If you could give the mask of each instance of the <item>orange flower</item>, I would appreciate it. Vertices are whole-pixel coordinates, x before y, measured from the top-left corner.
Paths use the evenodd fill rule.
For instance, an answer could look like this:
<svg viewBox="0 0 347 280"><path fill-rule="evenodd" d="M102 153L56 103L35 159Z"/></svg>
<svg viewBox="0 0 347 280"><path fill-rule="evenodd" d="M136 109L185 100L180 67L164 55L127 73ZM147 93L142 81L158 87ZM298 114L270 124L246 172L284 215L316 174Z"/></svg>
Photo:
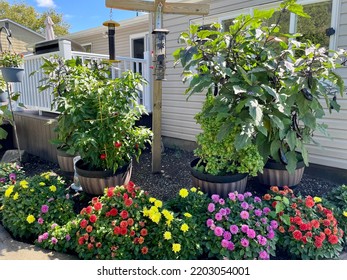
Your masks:
<svg viewBox="0 0 347 280"><path fill-rule="evenodd" d="M144 239L141 235L138 239L138 243L141 244L145 243L144 242Z"/></svg>
<svg viewBox="0 0 347 280"><path fill-rule="evenodd" d="M89 233L92 232L93 228L91 225L89 225L86 227L86 231Z"/></svg>
<svg viewBox="0 0 347 280"><path fill-rule="evenodd" d="M324 231L324 232L327 236L331 235L332 232L331 231L329 228L325 228Z"/></svg>
<svg viewBox="0 0 347 280"><path fill-rule="evenodd" d="M273 197L269 194L265 194L263 197L263 199L268 201Z"/></svg>
<svg viewBox="0 0 347 280"><path fill-rule="evenodd" d="M148 253L148 248L147 247L143 247L141 250L142 254L144 254L144 255Z"/></svg>
<svg viewBox="0 0 347 280"><path fill-rule="evenodd" d="M284 227L283 226L279 226L278 230L280 231L278 232L284 233L285 231Z"/></svg>
<svg viewBox="0 0 347 280"><path fill-rule="evenodd" d="M271 188L270 186L270 190L276 193L279 192L279 188L276 186L272 186Z"/></svg>

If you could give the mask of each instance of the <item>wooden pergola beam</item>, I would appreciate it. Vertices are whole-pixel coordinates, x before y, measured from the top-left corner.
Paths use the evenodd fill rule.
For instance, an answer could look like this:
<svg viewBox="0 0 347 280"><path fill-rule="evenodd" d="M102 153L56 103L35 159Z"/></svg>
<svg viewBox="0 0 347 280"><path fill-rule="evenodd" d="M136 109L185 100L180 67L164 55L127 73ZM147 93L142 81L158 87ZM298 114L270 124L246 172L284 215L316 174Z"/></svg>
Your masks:
<svg viewBox="0 0 347 280"><path fill-rule="evenodd" d="M207 15L209 12L210 5L208 4L179 3L172 3L164 1L163 9L163 13L170 14L177 14L198 15ZM105 3L106 7L111 8L117 9L138 11L151 12L155 12L158 6L153 2L146 1L140 0L106 0Z"/></svg>

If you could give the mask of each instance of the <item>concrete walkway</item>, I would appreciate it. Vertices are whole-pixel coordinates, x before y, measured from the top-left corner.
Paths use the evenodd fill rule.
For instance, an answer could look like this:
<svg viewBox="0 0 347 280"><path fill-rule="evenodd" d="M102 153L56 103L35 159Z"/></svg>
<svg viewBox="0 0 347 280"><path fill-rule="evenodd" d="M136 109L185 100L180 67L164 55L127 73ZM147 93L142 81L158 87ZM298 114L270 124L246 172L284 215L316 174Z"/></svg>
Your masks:
<svg viewBox="0 0 347 280"><path fill-rule="evenodd" d="M77 260L77 257L52 251L42 249L36 246L20 242L13 240L9 234L1 224L0 227L0 260Z"/></svg>
<svg viewBox="0 0 347 280"><path fill-rule="evenodd" d="M20 242L13 240L9 234L1 224L0 226L0 260L79 260L76 256L69 255L47 250L42 249L36 246ZM347 260L347 251L340 255L340 260Z"/></svg>

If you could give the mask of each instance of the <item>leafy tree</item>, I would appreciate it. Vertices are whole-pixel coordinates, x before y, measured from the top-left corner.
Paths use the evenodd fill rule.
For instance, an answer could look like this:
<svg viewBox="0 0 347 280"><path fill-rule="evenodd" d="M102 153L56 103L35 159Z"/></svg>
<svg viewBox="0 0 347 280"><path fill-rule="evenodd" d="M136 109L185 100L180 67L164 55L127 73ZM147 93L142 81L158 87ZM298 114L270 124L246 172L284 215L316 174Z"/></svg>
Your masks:
<svg viewBox="0 0 347 280"><path fill-rule="evenodd" d="M54 31L57 36L66 35L70 26L65 22L63 20L63 14L59 14L53 9L40 13L32 6L22 3L9 4L8 1L0 0L0 19L9 19L29 28L39 33L44 34L45 26L45 20L48 15L50 16L55 24L54 27Z"/></svg>

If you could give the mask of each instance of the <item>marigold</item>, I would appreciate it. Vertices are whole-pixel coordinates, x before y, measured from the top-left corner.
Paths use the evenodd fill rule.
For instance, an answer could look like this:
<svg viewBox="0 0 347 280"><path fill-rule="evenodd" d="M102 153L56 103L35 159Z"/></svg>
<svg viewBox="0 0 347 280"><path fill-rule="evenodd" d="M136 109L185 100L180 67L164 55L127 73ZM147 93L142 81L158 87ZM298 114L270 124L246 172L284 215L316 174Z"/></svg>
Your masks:
<svg viewBox="0 0 347 280"><path fill-rule="evenodd" d="M173 237L172 236L171 232L167 231L164 233L164 238L165 240L169 240Z"/></svg>
<svg viewBox="0 0 347 280"><path fill-rule="evenodd" d="M29 184L26 180L22 180L21 182L20 180L20 186L25 189L29 188L28 187L28 183Z"/></svg>
<svg viewBox="0 0 347 280"><path fill-rule="evenodd" d="M163 204L162 201L158 200L157 199L154 203L154 204L157 208L161 208Z"/></svg>
<svg viewBox="0 0 347 280"><path fill-rule="evenodd" d="M43 182L41 182L40 181L39 186L44 186L47 185Z"/></svg>
<svg viewBox="0 0 347 280"><path fill-rule="evenodd" d="M55 185L51 185L49 188L52 192L56 192L57 189Z"/></svg>
<svg viewBox="0 0 347 280"><path fill-rule="evenodd" d="M175 244L172 244L172 250L174 253L178 253L181 249L181 245L177 243L173 243Z"/></svg>
<svg viewBox="0 0 347 280"><path fill-rule="evenodd" d="M184 213L184 216L188 218L191 218L193 216L189 213Z"/></svg>
<svg viewBox="0 0 347 280"><path fill-rule="evenodd" d="M10 197L10 196L13 192L14 186L12 186L14 185L10 186L6 189L5 193L5 197Z"/></svg>
<svg viewBox="0 0 347 280"><path fill-rule="evenodd" d="M26 217L28 218L25 220L30 224L34 222L36 220L34 216L30 214Z"/></svg>
<svg viewBox="0 0 347 280"><path fill-rule="evenodd" d="M179 191L179 195L183 198L186 198L189 194L188 190L184 188L183 188Z"/></svg>
<svg viewBox="0 0 347 280"><path fill-rule="evenodd" d="M347 211L343 211L343 216L347 217Z"/></svg>
<svg viewBox="0 0 347 280"><path fill-rule="evenodd" d="M155 198L151 197L149 198L149 202L153 203L157 200Z"/></svg>
<svg viewBox="0 0 347 280"><path fill-rule="evenodd" d="M319 197L315 196L313 199L315 203L323 202L321 201L323 200Z"/></svg>
<svg viewBox="0 0 347 280"><path fill-rule="evenodd" d="M183 224L182 225L180 229L182 230L180 231L187 232L189 230L189 226L185 223Z"/></svg>
<svg viewBox="0 0 347 280"><path fill-rule="evenodd" d="M197 188L194 187L189 190L192 192L197 192Z"/></svg>

